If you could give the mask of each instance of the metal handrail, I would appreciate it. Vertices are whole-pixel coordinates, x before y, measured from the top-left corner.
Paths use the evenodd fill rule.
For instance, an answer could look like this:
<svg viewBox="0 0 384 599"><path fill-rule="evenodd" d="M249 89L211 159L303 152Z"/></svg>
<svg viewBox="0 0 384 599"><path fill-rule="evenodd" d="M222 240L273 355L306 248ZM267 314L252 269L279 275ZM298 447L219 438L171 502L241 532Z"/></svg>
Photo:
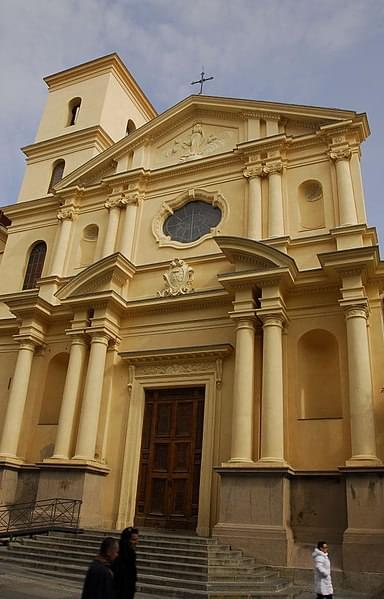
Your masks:
<svg viewBox="0 0 384 599"><path fill-rule="evenodd" d="M29 502L0 506L0 537L9 537L32 534L38 532L46 532L50 530L78 530L79 526L80 510L82 501L78 499L54 498Z"/></svg>

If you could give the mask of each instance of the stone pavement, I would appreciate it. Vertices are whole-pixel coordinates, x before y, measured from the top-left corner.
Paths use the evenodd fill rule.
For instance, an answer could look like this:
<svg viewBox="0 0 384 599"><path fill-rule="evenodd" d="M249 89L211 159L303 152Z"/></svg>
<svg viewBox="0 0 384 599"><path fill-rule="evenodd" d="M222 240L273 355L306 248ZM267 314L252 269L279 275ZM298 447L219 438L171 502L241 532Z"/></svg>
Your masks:
<svg viewBox="0 0 384 599"><path fill-rule="evenodd" d="M41 577L36 573L12 566L3 562L0 565L0 599L80 599L81 595L81 589L60 579L56 580L50 577ZM336 593L333 599L363 599L368 596L355 593L346 593L340 594ZM302 592L298 591L295 599L313 599L314 594L308 591ZM137 593L134 599L158 599L153 595L149 595Z"/></svg>

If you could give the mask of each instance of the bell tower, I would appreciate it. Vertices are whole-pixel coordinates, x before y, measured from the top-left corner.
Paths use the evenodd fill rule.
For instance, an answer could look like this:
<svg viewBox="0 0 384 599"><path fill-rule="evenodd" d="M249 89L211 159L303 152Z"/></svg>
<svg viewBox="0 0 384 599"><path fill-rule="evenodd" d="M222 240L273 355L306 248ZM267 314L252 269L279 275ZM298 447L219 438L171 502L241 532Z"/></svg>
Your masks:
<svg viewBox="0 0 384 599"><path fill-rule="evenodd" d="M19 196L18 202L39 198L47 195L59 180L119 140L156 116L156 112L117 54L114 53L43 78L48 87L48 96L34 143L22 148L25 155L27 165Z"/></svg>

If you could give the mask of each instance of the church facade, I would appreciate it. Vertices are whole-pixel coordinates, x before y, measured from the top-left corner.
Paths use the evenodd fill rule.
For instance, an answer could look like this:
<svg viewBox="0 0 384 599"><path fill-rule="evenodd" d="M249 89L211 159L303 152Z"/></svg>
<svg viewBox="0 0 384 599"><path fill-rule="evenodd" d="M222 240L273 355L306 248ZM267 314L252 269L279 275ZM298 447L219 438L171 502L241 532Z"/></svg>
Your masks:
<svg viewBox="0 0 384 599"><path fill-rule="evenodd" d="M335 565L352 574L384 572L384 405L382 400L384 344L382 291L384 278L375 229L367 225L360 165L360 145L369 135L368 117L355 111L196 95L189 97L158 115L117 55L113 54L47 77L48 97L35 142L24 148L27 168L17 203L4 207L0 228L0 503L7 504L57 497L82 499L81 525L117 529L132 525L192 530L242 547L266 564L305 568L313 543L324 537L333 548Z"/></svg>

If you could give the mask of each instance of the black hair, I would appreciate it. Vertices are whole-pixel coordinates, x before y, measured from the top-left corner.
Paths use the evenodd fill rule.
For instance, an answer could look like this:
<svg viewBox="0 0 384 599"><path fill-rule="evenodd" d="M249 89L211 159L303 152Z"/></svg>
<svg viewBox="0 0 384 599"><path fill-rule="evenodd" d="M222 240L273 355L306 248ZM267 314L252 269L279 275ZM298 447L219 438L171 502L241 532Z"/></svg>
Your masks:
<svg viewBox="0 0 384 599"><path fill-rule="evenodd" d="M138 528L132 527L128 527L122 531L120 538L119 545L119 554L123 557L131 552L132 552L132 548L131 541L132 535L137 535L139 532Z"/></svg>
<svg viewBox="0 0 384 599"><path fill-rule="evenodd" d="M112 547L118 543L116 539L113 537L105 537L101 543L100 548L100 555L104 556L105 557L107 556L108 552Z"/></svg>
<svg viewBox="0 0 384 599"><path fill-rule="evenodd" d="M320 551L322 547L326 544L328 543L325 541L320 541L317 543L317 547Z"/></svg>

